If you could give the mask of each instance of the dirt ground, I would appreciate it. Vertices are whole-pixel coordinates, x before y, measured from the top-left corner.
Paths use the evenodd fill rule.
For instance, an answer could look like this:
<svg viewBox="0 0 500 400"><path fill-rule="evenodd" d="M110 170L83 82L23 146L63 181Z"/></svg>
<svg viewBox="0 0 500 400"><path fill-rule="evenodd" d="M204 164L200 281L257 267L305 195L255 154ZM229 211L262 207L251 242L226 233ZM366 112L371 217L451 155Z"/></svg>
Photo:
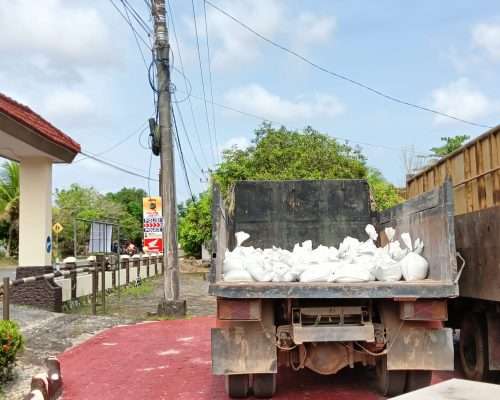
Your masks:
<svg viewBox="0 0 500 400"><path fill-rule="evenodd" d="M19 358L16 370L16 379L3 387L0 393L0 399L22 399L29 389L31 376L42 371L45 358L50 355L56 355L63 351L84 341L104 330L117 325L130 324L146 320L162 319L155 316L158 304L163 294L163 276L146 280L141 286L121 290L120 297L116 291L106 297L107 308L106 313L102 314L102 308L98 307L98 316L89 315L91 310L89 305L83 305L72 309L65 313L54 313L22 306L11 306L11 318L20 324L26 343L24 352ZM191 262L187 267L183 266L182 270L197 271L189 273L181 273L181 296L187 300L188 312L187 317L213 315L215 311L215 298L208 296L208 283L205 279L207 269Z"/></svg>

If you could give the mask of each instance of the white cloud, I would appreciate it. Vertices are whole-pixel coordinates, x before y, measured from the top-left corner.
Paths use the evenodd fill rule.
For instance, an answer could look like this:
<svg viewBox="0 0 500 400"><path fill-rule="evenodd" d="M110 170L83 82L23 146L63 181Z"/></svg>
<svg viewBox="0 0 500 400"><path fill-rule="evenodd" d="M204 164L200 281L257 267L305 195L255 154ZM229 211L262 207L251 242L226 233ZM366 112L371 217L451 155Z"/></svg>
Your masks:
<svg viewBox="0 0 500 400"><path fill-rule="evenodd" d="M431 94L432 102L432 107L442 112L464 119L473 120L486 116L495 109L498 105L470 83L469 79L465 78L461 78L456 81L452 82L446 86L435 89ZM435 123L453 122L451 119L439 115L435 116Z"/></svg>
<svg viewBox="0 0 500 400"><path fill-rule="evenodd" d="M332 16L322 16L309 13L302 13L298 19L298 23L294 30L297 36L297 40L300 45L303 46L307 44L313 44L315 45L325 43L330 40L336 27L336 19Z"/></svg>
<svg viewBox="0 0 500 400"><path fill-rule="evenodd" d="M281 0L249 0L233 1L228 0L220 2L220 7L236 18L242 20L250 27L264 36L286 44L291 40L290 47L303 49L306 45L311 46L325 43L331 38L336 26L336 19L332 16L325 16L304 12L298 15L292 15L287 10L287 4ZM213 48L213 60L214 68L221 69L229 69L242 64L255 61L261 54L262 40L239 25L234 21L212 8L208 7L207 12L208 29ZM199 17L198 28L200 35L204 35L204 19ZM191 19L185 18L190 31L195 32Z"/></svg>
<svg viewBox="0 0 500 400"><path fill-rule="evenodd" d="M488 23L480 23L475 26L472 31L472 37L474 45L483 50L489 55L492 59L500 61L500 24Z"/></svg>
<svg viewBox="0 0 500 400"><path fill-rule="evenodd" d="M4 5L0 10L0 24L2 31L0 38L0 50L5 58L7 54L29 61L36 67L63 70L69 67L101 67L115 63L115 52L110 51L113 47L107 21L94 8L87 6L79 6L72 2L57 0L34 1L30 0L16 0L9 2L8 6Z"/></svg>
<svg viewBox="0 0 500 400"><path fill-rule="evenodd" d="M344 111L344 107L335 96L327 94L317 94L308 99L304 98L292 100L286 99L272 93L257 84L251 84L246 86L229 90L224 96L226 102L237 108L274 120L280 121L285 120L296 120L309 119L317 117L335 117Z"/></svg>
<svg viewBox="0 0 500 400"><path fill-rule="evenodd" d="M53 120L61 124L66 124L73 123L76 121L91 118L95 110L93 101L83 93L75 90L61 89L52 92L44 98L42 107L43 113L49 120Z"/></svg>
<svg viewBox="0 0 500 400"><path fill-rule="evenodd" d="M250 142L248 138L240 136L236 137L231 138L222 145L222 150L234 148L235 147L241 150L243 150L249 147L251 143Z"/></svg>
<svg viewBox="0 0 500 400"><path fill-rule="evenodd" d="M214 50L213 62L215 68L222 69L254 60L259 54L258 43L259 39L251 33L247 31L226 16L211 8L207 8L207 19L210 39L215 40L216 46ZM272 36L279 30L283 20L284 12L283 3L279 0L244 0L239 2L231 1L225 1L220 3L220 7L237 18L244 18L246 24L266 36ZM199 28L204 26L200 17Z"/></svg>

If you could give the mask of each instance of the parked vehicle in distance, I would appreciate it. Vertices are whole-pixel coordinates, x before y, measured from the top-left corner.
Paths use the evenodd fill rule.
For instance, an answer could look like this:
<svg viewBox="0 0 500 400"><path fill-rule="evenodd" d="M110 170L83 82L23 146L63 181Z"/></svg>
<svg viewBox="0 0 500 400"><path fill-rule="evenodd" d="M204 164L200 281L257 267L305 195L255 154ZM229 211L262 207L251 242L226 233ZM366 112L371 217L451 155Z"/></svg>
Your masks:
<svg viewBox="0 0 500 400"><path fill-rule="evenodd" d="M457 250L467 262L459 281L460 297L450 302L448 327L460 329L460 340L459 351L461 365L466 378L487 381L500 370L500 126L497 126L415 175L407 179L407 194L411 199L439 186L445 179L451 179L454 193L454 211L456 244Z"/></svg>
<svg viewBox="0 0 500 400"><path fill-rule="evenodd" d="M223 199L216 186L213 195L213 253L209 293L217 297L217 327L212 330L212 370L215 375L224 375L228 394L234 398L245 397L252 391L256 398L269 398L275 393L278 367L288 367L297 370L306 368L321 374L333 374L344 368L359 364L376 367L378 382L382 395L393 396L428 385L434 370L454 370L452 330L443 326L448 317L447 306L448 300L458 295L457 264L455 248L452 191L450 182L382 213L371 210L369 187L365 180L311 180L306 181L246 181L236 183L230 199ZM225 250L235 248L234 232L245 231L251 235L245 245L266 248L277 246L291 251L294 244L311 238L313 245L337 246L346 235L366 240L365 225L372 223L379 232L382 246L388 241L382 229L393 226L399 234L409 232L414 238L419 237L425 242L424 256L429 262L430 269L428 279L412 282L322 283L278 282L228 282L223 280L222 272Z"/></svg>

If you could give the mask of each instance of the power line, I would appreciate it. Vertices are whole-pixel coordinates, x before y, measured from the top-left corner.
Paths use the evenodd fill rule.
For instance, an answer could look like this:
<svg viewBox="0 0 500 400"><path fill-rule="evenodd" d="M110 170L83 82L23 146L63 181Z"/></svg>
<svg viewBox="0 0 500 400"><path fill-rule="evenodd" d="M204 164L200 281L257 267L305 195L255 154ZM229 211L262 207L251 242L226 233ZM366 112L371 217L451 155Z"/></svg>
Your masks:
<svg viewBox="0 0 500 400"><path fill-rule="evenodd" d="M178 149L179 156L184 173L185 179L190 193L193 200L194 201L195 201L188 175L185 161L183 152L179 137L178 130L176 122L175 114L172 108L172 117L174 124L175 131L174 140L177 145L177 151Z"/></svg>
<svg viewBox="0 0 500 400"><path fill-rule="evenodd" d="M123 13L117 6L114 2L113 0L109 0L110 2L117 11L122 17L132 30L138 37L148 49L151 49L150 45L146 42L146 41L137 31L134 26L130 23L129 22L127 18Z"/></svg>
<svg viewBox="0 0 500 400"><path fill-rule="evenodd" d="M210 93L211 97L212 105L212 119L214 131L214 135L217 152L217 156L220 151L217 138L217 131L215 117L215 109L213 105L214 98L213 93L213 83L212 79L211 60L209 40L207 19L206 4L207 3L203 2L204 19L205 27L205 32L207 52L207 56L209 76Z"/></svg>
<svg viewBox="0 0 500 400"><path fill-rule="evenodd" d="M255 114L237 109L228 105L216 102L211 103L218 107L246 116L266 122L269 122L278 125L286 126L285 122L281 122ZM377 144L363 142L336 136L328 135L335 139L353 143L372 147L381 148L388 150L395 151L400 151L401 149L399 148ZM204 98L191 94L190 98L191 97L195 99L200 101L204 101ZM210 102L210 100L206 99L205 100Z"/></svg>
<svg viewBox="0 0 500 400"><path fill-rule="evenodd" d="M175 103L180 120L183 131L186 138L189 146L193 155L194 160L197 165L202 172L203 168L198 160L196 156L196 153L193 147L186 128L182 115L179 104L176 101ZM175 98L175 92L174 94L174 100Z"/></svg>
<svg viewBox="0 0 500 400"><path fill-rule="evenodd" d="M81 151L80 153L84 156L88 158L98 162L102 164L120 171L133 176L139 177L144 179L158 182L158 180L157 179L153 179L147 176L143 175L122 167L116 164L104 159L100 158L96 155L90 154L89 152Z"/></svg>
<svg viewBox="0 0 500 400"><path fill-rule="evenodd" d="M203 70L202 65L200 48L199 41L199 37L197 25L195 8L194 1L195 0L191 0L193 16L195 32L196 40L197 52L199 65L201 80L203 93L205 112L208 132L211 149L213 153L214 158L214 162L217 163L218 157L218 151L214 152L214 146L213 148L212 138L209 119L207 102L206 99L206 94L205 87Z"/></svg>
<svg viewBox="0 0 500 400"><path fill-rule="evenodd" d="M142 133L145 129L144 125L148 123L147 122L143 122L138 128L128 135L121 139L116 143L102 151L98 153L96 153L96 156L100 156L113 150L126 142L132 137L139 133L143 134ZM82 161L86 159L85 157L80 159L73 162L72 164L74 164Z"/></svg>
<svg viewBox="0 0 500 400"><path fill-rule="evenodd" d="M140 47L139 39L137 35L135 30L132 30L137 47L139 51L144 64L146 68L147 71L148 69L148 64L141 46ZM124 2L122 0L122 2L127 20L130 26L132 26L132 22L131 22L127 8Z"/></svg>
<svg viewBox="0 0 500 400"><path fill-rule="evenodd" d="M193 105L191 99L191 90L188 89L188 83L186 74L185 74L183 62L180 49L179 41L177 36L175 27L173 11L170 4L170 1L167 1L168 8L172 26L172 30L173 32L179 58L179 61L186 88L186 93L189 94L188 98L191 118L198 143L200 147L200 151L206 165L208 166L210 165L204 151L202 151L203 147L202 145L201 138L196 121Z"/></svg>
<svg viewBox="0 0 500 400"><path fill-rule="evenodd" d="M191 165L188 161L184 161L186 162L184 163L190 169L194 176L202 181L203 179L198 173ZM171 110L174 121L174 126L176 130L176 133L179 145L183 146L182 145L178 131L176 120L173 108ZM181 146L182 156L184 160L185 160L184 155L184 151L183 153L182 148ZM203 175L203 169L200 169L199 173L200 171Z"/></svg>
<svg viewBox="0 0 500 400"><path fill-rule="evenodd" d="M128 8L131 13L133 17L139 25L144 30L148 37L150 37L152 30L149 26L147 22L146 23L142 17L128 1L129 0L121 0L121 1L125 8Z"/></svg>
<svg viewBox="0 0 500 400"><path fill-rule="evenodd" d="M348 82L371 92L388 100L417 109L455 120L466 124L478 127L491 129L492 126L478 123L460 118L450 114L406 101L383 92L358 81L341 74L332 71L314 62L302 55L282 45L263 35L208 0L203 1L219 12L232 20L248 31L270 44L295 57L319 70L337 78Z"/></svg>

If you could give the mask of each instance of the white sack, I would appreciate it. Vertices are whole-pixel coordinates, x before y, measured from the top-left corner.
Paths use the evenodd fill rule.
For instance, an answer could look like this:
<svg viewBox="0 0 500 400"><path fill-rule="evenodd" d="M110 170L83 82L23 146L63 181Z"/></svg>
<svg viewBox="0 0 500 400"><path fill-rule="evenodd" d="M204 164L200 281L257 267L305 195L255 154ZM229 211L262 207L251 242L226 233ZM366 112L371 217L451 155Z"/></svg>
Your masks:
<svg viewBox="0 0 500 400"><path fill-rule="evenodd" d="M243 270L244 268L244 258L236 254L233 254L229 252L226 252L226 253L223 264L223 273L226 273L232 270Z"/></svg>
<svg viewBox="0 0 500 400"><path fill-rule="evenodd" d="M395 229L391 227L388 227L384 229L384 231L389 242L392 242L394 240L395 234Z"/></svg>
<svg viewBox="0 0 500 400"><path fill-rule="evenodd" d="M236 282L241 281L253 281L253 280L250 274L245 270L239 269L241 270L235 269L224 274L224 281Z"/></svg>
<svg viewBox="0 0 500 400"><path fill-rule="evenodd" d="M374 226L370 224L369 224L365 226L365 231L369 237L372 241L376 241L378 237L378 234Z"/></svg>
<svg viewBox="0 0 500 400"><path fill-rule="evenodd" d="M345 283L367 282L374 280L374 276L371 274L369 265L363 264L344 264L334 273L334 282Z"/></svg>
<svg viewBox="0 0 500 400"><path fill-rule="evenodd" d="M374 273L377 280L382 281L388 281L392 282L401 280L402 276L401 266L400 263L395 261L391 259L387 263L376 266Z"/></svg>
<svg viewBox="0 0 500 400"><path fill-rule="evenodd" d="M332 267L328 264L323 265L315 265L305 270L300 276L300 282L308 283L309 282L326 282L332 271Z"/></svg>
<svg viewBox="0 0 500 400"><path fill-rule="evenodd" d="M407 249L409 249L409 251L413 251L412 241L411 237L409 233L406 232L401 234L401 238Z"/></svg>
<svg viewBox="0 0 500 400"><path fill-rule="evenodd" d="M401 269L404 279L408 281L422 280L426 278L429 270L429 265L426 259L419 255L415 253L411 252L400 261Z"/></svg>
<svg viewBox="0 0 500 400"><path fill-rule="evenodd" d="M414 253L421 255L423 251L424 246L423 241L419 238L417 238L414 243Z"/></svg>
<svg viewBox="0 0 500 400"><path fill-rule="evenodd" d="M243 242L247 240L250 236L248 233L241 231L236 233L235 234L235 235L237 243L237 247L240 247Z"/></svg>

